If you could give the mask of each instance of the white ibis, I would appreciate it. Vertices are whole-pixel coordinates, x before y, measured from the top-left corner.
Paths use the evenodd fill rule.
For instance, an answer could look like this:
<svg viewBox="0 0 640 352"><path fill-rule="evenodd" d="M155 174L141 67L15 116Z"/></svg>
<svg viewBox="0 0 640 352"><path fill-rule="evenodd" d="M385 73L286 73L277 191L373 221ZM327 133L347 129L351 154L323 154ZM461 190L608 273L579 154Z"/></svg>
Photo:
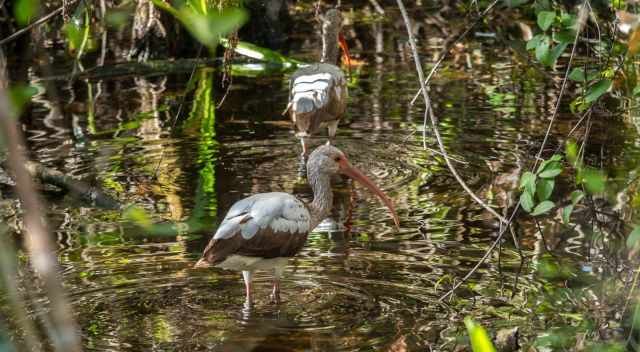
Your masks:
<svg viewBox="0 0 640 352"><path fill-rule="evenodd" d="M330 140L335 136L339 120L346 110L347 94L347 82L343 71L337 66L339 55L339 45L345 53L349 65L349 56L345 40L341 33L342 23L342 14L336 9L331 9L320 17L322 25L322 55L320 63L315 63L297 70L290 79L289 86L289 102L284 113L288 111L296 129L296 136L300 138L303 150L302 156L303 160L307 153L307 145L305 139L318 132L323 124L327 126Z"/></svg>
<svg viewBox="0 0 640 352"><path fill-rule="evenodd" d="M306 242L307 236L330 212L333 202L333 194L330 180L332 175L340 173L360 182L381 198L390 211L397 227L400 223L391 201L367 176L350 164L346 157L339 149L327 144L319 147L311 153L307 165L307 173L309 182L314 194L312 203L305 203L289 193L276 192L256 194L236 202L228 212L204 251L201 259L196 263L195 268L215 266L219 268L242 271L246 290L246 304L250 305L252 301L251 288L252 277L255 270L267 270L274 269L274 281L272 299L276 302L280 301L279 281L289 257L296 255Z"/></svg>

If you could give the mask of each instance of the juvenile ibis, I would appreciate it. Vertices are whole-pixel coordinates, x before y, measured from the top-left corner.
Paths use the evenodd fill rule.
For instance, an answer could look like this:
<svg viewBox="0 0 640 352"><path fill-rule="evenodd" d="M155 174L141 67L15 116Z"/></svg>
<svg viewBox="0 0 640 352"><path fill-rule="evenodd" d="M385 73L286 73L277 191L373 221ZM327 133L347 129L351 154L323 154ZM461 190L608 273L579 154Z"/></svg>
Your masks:
<svg viewBox="0 0 640 352"><path fill-rule="evenodd" d="M303 148L302 157L303 163L307 153L307 145L305 139L318 132L322 126L326 124L330 141L335 135L339 121L346 109L347 97L347 82L343 71L337 66L339 55L339 46L344 50L347 60L347 65L349 60L348 51L345 40L341 33L343 19L341 13L336 9L329 9L320 19L322 26L322 56L320 62L298 69L291 77L289 83L289 101L285 113L288 112L296 130L296 135L300 140Z"/></svg>
<svg viewBox="0 0 640 352"><path fill-rule="evenodd" d="M312 152L307 163L308 181L315 195L311 203L305 203L289 193L276 192L256 194L236 202L231 208L203 252L202 258L196 263L195 268L200 268L213 266L225 269L242 271L246 292L246 304L250 305L252 301L251 289L253 272L257 270L274 270L274 279L272 301L280 302L280 279L289 258L297 254L305 244L307 236L330 212L333 202L333 195L330 179L334 174L343 174L361 183L378 196L389 209L396 225L399 221L391 200L365 175L349 163L346 157L339 149L327 144L319 147Z"/></svg>

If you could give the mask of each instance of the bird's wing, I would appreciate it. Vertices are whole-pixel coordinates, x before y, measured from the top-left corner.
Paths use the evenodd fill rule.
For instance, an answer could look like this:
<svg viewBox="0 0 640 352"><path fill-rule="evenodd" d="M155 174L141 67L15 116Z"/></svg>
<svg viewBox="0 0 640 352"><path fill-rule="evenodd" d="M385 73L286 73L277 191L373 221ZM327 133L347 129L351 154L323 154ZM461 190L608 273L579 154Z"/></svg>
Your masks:
<svg viewBox="0 0 640 352"><path fill-rule="evenodd" d="M209 262L214 263L220 262L230 254L238 254L264 257L287 256L293 255L306 242L306 235L309 231L310 219L309 211L301 201L287 193L274 192L254 195L236 202L227 214L205 250L203 255Z"/></svg>

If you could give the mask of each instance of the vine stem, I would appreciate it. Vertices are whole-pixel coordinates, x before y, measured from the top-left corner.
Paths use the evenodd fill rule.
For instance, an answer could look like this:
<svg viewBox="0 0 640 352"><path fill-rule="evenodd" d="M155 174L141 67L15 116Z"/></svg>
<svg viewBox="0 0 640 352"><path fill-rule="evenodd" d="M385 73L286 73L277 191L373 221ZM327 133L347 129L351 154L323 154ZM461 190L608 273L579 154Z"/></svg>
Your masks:
<svg viewBox="0 0 640 352"><path fill-rule="evenodd" d="M445 149L444 144L437 125L437 121L433 112L430 98L427 91L421 62L417 50L414 37L411 29L411 25L404 5L402 0L396 0L404 21L407 30L409 41L421 87L421 92L425 102L424 123L426 127L427 118L430 118L433 130L435 136L440 150L450 171L456 180L471 197L475 201L503 223L509 223L506 219L492 208L472 191L461 177L454 166ZM426 141L425 134L426 128L423 128L423 146L426 150Z"/></svg>

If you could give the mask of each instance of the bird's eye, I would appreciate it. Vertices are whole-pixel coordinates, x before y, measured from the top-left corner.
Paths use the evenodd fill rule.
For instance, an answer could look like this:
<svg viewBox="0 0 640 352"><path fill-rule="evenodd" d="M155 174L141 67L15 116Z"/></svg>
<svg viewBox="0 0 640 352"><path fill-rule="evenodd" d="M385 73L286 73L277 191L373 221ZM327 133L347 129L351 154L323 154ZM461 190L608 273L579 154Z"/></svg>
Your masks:
<svg viewBox="0 0 640 352"><path fill-rule="evenodd" d="M334 160L337 162L339 162L341 158L339 157L341 156L337 156L337 158L336 156Z"/></svg>

